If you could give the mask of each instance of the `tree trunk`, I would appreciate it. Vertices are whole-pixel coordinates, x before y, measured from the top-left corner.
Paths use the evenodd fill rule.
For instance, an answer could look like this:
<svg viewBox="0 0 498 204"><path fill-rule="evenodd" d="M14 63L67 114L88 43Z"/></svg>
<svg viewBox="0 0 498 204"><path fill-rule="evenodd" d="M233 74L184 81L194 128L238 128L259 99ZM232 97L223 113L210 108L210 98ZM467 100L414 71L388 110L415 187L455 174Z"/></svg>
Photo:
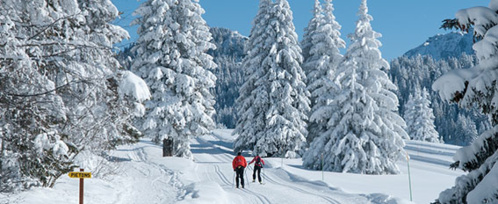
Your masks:
<svg viewBox="0 0 498 204"><path fill-rule="evenodd" d="M173 156L173 140L171 139L163 139L163 157L169 157Z"/></svg>

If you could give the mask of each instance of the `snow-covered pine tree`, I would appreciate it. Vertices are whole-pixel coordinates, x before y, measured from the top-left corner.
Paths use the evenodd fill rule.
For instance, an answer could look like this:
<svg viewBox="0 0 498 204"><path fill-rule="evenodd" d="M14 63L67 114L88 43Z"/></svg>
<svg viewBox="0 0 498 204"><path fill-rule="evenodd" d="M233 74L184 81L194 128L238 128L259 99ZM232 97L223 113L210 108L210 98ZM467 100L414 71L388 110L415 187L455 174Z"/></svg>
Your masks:
<svg viewBox="0 0 498 204"><path fill-rule="evenodd" d="M254 53L262 56L252 56L254 50L250 50L247 56L249 62L244 64L251 70L247 80L254 80L253 84L243 85L241 93L247 91L250 95L240 101L242 105L238 107L250 107L251 110L244 110L237 125L238 129L236 130L239 135L235 143L235 151L240 151L246 149L251 149L263 156L275 156L296 157L301 155L300 151L306 140L306 122L309 109L309 93L306 89L305 81L306 77L301 67L302 59L301 50L298 44L295 28L292 22L292 13L287 0L279 0L267 7L269 1L261 1L262 6L265 10L258 13L266 13L269 18L262 17L264 24L255 24L255 32L260 35L249 36L259 41L255 45L262 50L262 53ZM256 128L245 128L256 124ZM255 21L260 20L257 15ZM249 39L249 43L256 41ZM251 116L255 119L248 120ZM255 123L247 123L255 120Z"/></svg>
<svg viewBox="0 0 498 204"><path fill-rule="evenodd" d="M272 0L260 0L258 12L253 21L253 26L251 30L249 38L247 41L244 49L246 54L242 62L242 68L244 72L243 77L243 83L239 90L239 96L236 101L236 110L239 116L233 134L238 136L234 143L234 151L237 152L248 149L253 150L256 145L257 138L263 137L264 132L266 128L265 112L264 111L269 103L268 93L260 93L256 95L253 91L256 89L256 80L263 77L264 72L261 68L263 61L270 51L267 39L266 27L269 23L269 12Z"/></svg>
<svg viewBox="0 0 498 204"><path fill-rule="evenodd" d="M483 113L488 115L492 122L493 128L485 132L476 138L470 146L464 147L457 151L454 157L455 163L451 165L454 168L459 168L470 173L457 178L455 186L442 192L439 196L435 203L442 203L446 204L459 203L498 203L498 186L496 185L498 160L498 109L496 105L496 98L498 95L497 83L498 49L498 38L495 37L498 35L498 0L491 0L488 7L475 7L461 10L456 13L456 22L457 28L465 30L474 25L474 35L479 41L474 44L473 48L476 52L478 59L478 64L472 68L453 71L444 75L433 84L433 89L437 91L444 100L457 103L462 106L470 108L477 105Z"/></svg>
<svg viewBox="0 0 498 204"><path fill-rule="evenodd" d="M325 0L323 12L319 0L315 0L315 4L314 15L305 31L302 43L303 53L304 58L303 69L307 75L308 84L307 88L311 95L310 99L311 103L311 117L308 126L308 133L307 140L308 144L312 142L315 137L325 131L326 122L330 116L330 112L322 110L318 111L321 107L327 106L330 100L333 89L337 87L333 82L337 68L343 57L340 53L339 48L345 48L345 42L340 37L340 31L341 27L333 14L333 7L332 0Z"/></svg>
<svg viewBox="0 0 498 204"><path fill-rule="evenodd" d="M417 86L414 95L410 94L409 100L405 106L404 118L407 124L406 131L412 140L427 141L427 142L440 143L441 141L439 138L438 132L435 130L434 121L434 116L432 108L430 106L429 96L428 92L424 87L421 91L419 86Z"/></svg>
<svg viewBox="0 0 498 204"><path fill-rule="evenodd" d="M168 137L174 140L174 156L189 158L193 157L190 150L190 138L208 133L215 126L212 116L214 112L213 106L215 102L209 89L215 86L216 77L208 70L217 66L206 52L210 49L214 49L214 44L210 43L211 37L208 26L201 16L204 12L197 0L150 0L143 3L134 13L140 17L134 22L140 25L138 31L139 37L132 51L138 53L131 69L146 81L151 90L152 99L146 103L147 110L142 126L143 132L157 143Z"/></svg>
<svg viewBox="0 0 498 204"><path fill-rule="evenodd" d="M418 112L415 110L417 107L416 102L417 94L421 94L418 92L413 93L415 94L410 93L407 101L404 107L404 111L403 118L405 120L406 124L406 126L405 130L410 137L411 139L411 132L413 132L414 125L416 124L416 117ZM420 91L419 89L416 90Z"/></svg>
<svg viewBox="0 0 498 204"><path fill-rule="evenodd" d="M306 63L306 62L310 57L310 52L313 45L312 42L313 38L312 37L318 28L319 25L324 23L324 20L323 9L320 3L320 0L315 0L312 19L309 21L307 26L304 30L303 38L300 44L304 61L303 62L303 70L304 70L306 74L308 74L308 70L304 67Z"/></svg>
<svg viewBox="0 0 498 204"><path fill-rule="evenodd" d="M136 133L129 124L132 111L136 104L120 96L119 85L122 81L118 70L119 65L113 57L112 45L129 35L124 29L109 24L118 16L118 11L109 0L93 1L56 1L36 0L32 1L2 0L0 4L1 32L7 40L0 49L0 72L1 81L0 108L3 116L0 125L2 133L2 157L0 166L2 179L6 179L25 188L38 185L51 186L59 176L72 169L73 158L80 150L101 151L113 148L121 141L130 139L130 133ZM4 174L5 167L19 175Z"/></svg>
<svg viewBox="0 0 498 204"><path fill-rule="evenodd" d="M399 172L396 161L404 152L403 148L404 144L403 138L409 138L404 130L405 121L397 114L398 100L393 91L397 88L389 79L385 71L389 69L389 64L381 57L381 53L378 48L382 45L378 39L380 34L372 30L370 22L373 18L368 14L367 1L362 0L358 14L359 18L356 25L355 33L350 35L352 42L347 51L343 62L339 67L335 80L342 88L336 92L332 101L329 105L331 116L327 124L327 131L323 133L312 142L304 158L303 165L308 168L342 172L373 174L394 174ZM323 167L321 158L323 154Z"/></svg>
<svg viewBox="0 0 498 204"><path fill-rule="evenodd" d="M476 125L474 121L468 116L462 115L464 114L459 114L456 123L456 127L458 127L454 129L454 136L457 140L467 144L471 144L477 136L478 134Z"/></svg>

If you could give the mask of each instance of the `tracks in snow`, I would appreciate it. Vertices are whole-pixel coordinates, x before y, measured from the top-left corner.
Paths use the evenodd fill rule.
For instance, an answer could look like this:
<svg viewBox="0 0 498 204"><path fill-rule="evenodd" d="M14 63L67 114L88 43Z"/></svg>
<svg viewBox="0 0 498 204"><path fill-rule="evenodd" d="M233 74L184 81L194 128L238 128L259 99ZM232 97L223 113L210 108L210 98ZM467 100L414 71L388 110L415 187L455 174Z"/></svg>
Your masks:
<svg viewBox="0 0 498 204"><path fill-rule="evenodd" d="M275 175L278 173L271 173L275 176L269 176L266 174L261 175L264 179L269 181L269 182L282 187L288 188L299 193L301 193L315 196L327 201L328 203L333 204L340 204L340 202L331 197L327 196L322 193L322 194L315 192L311 189L306 189L303 187L296 187L299 186L306 186L304 185L295 185L298 184L302 184L302 181L293 181L291 180L287 181L283 179L278 179L281 181L276 181L278 180L273 177L278 178L281 176Z"/></svg>
<svg viewBox="0 0 498 204"><path fill-rule="evenodd" d="M220 142L219 137L213 137L211 142L210 140L200 137L195 140L199 145L194 145L194 147L199 149L192 149L195 160L200 167L206 169L203 176L219 184L228 193L233 194L231 195L242 197L243 202L261 203L268 204L272 203L270 199L263 194L250 189L248 182L250 181L246 178L246 189L236 189L234 183L234 178L230 179L226 174L230 174L234 175L231 164L232 162L232 152L229 148L226 142ZM245 194L241 194L240 191L245 192ZM214 179L212 175L216 175Z"/></svg>
<svg viewBox="0 0 498 204"><path fill-rule="evenodd" d="M204 168L202 177L204 177L211 181L218 183L227 193L234 197L240 197L244 202L257 203L300 202L304 198L314 197L314 200L309 202L338 204L342 203L333 197L338 194L327 186L321 186L305 180L295 179L285 171L280 169L269 169L262 175L267 185L252 185L248 183L251 178L246 178L246 184L244 189L238 189L234 188L234 179L226 175L231 174L233 178L233 171L231 165L232 160L234 156L227 142L223 142L218 135L201 137L195 139L192 151L195 159L200 168ZM249 169L246 169L245 177L251 177L253 172ZM285 174L281 177L279 174Z"/></svg>

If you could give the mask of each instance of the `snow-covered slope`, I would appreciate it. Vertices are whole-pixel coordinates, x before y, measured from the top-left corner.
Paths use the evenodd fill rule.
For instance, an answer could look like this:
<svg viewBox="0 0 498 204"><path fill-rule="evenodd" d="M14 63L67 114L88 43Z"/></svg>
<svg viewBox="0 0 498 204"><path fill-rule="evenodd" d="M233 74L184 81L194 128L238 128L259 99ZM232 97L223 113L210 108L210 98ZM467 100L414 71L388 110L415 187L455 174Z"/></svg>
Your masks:
<svg viewBox="0 0 498 204"><path fill-rule="evenodd" d="M462 53L473 54L474 52L472 48L473 42L472 31L469 31L469 33L465 34L461 32L453 32L445 34L439 34L435 36L431 37L425 42L421 45L403 54L408 57L412 57L418 55L428 55L432 56L435 60L443 59L447 59L451 57L461 57Z"/></svg>
<svg viewBox="0 0 498 204"><path fill-rule="evenodd" d="M191 145L194 156L194 161L177 158L162 158L161 146L156 145L147 140L143 140L134 145L122 146L108 157L103 167L93 162L85 168L93 173L95 178L85 179L85 203L114 204L183 203L334 203L354 204L409 203L410 195L407 163L405 159L398 162L403 174L398 175L359 175L305 170L301 167L302 161L297 159L264 158L266 164L262 175L265 185L249 182L244 189L236 189L233 184L234 178L231 162L233 158L231 130L215 130L212 135L203 136L193 140ZM453 184L455 178L463 173L447 169L452 157L458 146L409 141L406 148L410 155L411 175L414 203L428 203L434 200L440 192ZM35 204L42 203L61 204L78 202L78 179L72 179L65 175L56 184L53 189L37 188L15 195L0 194L0 204ZM251 177L252 171L249 167L245 177ZM246 159L251 160L251 156L245 153Z"/></svg>

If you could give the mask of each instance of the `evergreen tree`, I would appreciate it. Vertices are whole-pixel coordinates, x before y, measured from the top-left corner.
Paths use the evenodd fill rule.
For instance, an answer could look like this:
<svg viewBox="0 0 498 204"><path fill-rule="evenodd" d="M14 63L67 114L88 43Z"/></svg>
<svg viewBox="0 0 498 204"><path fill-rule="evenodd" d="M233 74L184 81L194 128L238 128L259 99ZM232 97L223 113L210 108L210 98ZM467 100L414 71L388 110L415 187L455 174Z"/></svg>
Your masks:
<svg viewBox="0 0 498 204"><path fill-rule="evenodd" d="M256 80L263 78L264 70L260 69L264 59L269 53L269 45L268 34L266 34L266 27L269 23L269 12L271 4L271 0L260 0L258 12L253 21L253 26L251 30L249 38L246 43L245 50L246 55L242 62L242 67L244 72L243 77L244 82L240 88L239 93L239 97L236 101L236 109L239 117L233 134L238 136L234 143L234 151L236 152L248 149L253 149L256 145L257 138L262 137L266 128L264 111L269 101L266 93L262 93L257 95L252 93L256 88Z"/></svg>
<svg viewBox="0 0 498 204"><path fill-rule="evenodd" d="M440 95L444 100L457 103L462 106L467 107L471 107L478 106L483 113L488 115L492 121L493 127L476 138L471 145L458 150L454 157L455 163L451 165L454 168L459 168L469 173L458 178L457 177L455 186L442 192L435 203L494 203L498 202L498 187L495 182L498 174L496 169L498 158L498 130L497 126L498 118L498 110L495 104L497 92L496 83L497 70L498 62L497 48L498 22L498 0L491 0L488 7L477 7L459 10L456 15L458 27L464 30L472 26L474 27L474 36L481 40L475 43L473 47L476 52L478 63L477 65L468 69L457 70L446 74L440 78L433 84L433 88L438 91Z"/></svg>
<svg viewBox="0 0 498 204"><path fill-rule="evenodd" d="M131 69L146 81L151 90L152 98L146 105L147 109L142 128L145 134L153 138L154 142L158 143L167 137L173 139L174 145L174 154L179 157L191 158L190 143L190 138L208 133L215 126L212 117L214 113L214 101L209 89L215 86L216 77L208 70L217 66L206 52L210 49L214 49L214 45L210 43L211 37L208 26L201 16L204 11L197 1L187 0L170 1L166 0L150 0L143 3L135 12L139 17L135 23L140 25L138 32L140 36L132 50L138 53Z"/></svg>
<svg viewBox="0 0 498 204"><path fill-rule="evenodd" d="M462 142L467 144L471 144L477 136L478 134L476 125L474 121L469 117L462 114L459 114L456 123L456 127L458 127L454 129L454 136L455 136L457 140L462 141Z"/></svg>
<svg viewBox="0 0 498 204"><path fill-rule="evenodd" d="M412 140L424 141L437 143L441 142L438 133L435 129L434 122L434 115L431 107L430 106L431 102L428 100L429 95L426 89L420 90L419 86L417 86L414 96L410 94L409 100L405 106L405 111L404 118L407 124L406 131Z"/></svg>
<svg viewBox="0 0 498 204"><path fill-rule="evenodd" d="M125 74L118 70L119 65L113 57L112 45L129 35L124 29L110 24L119 14L116 8L109 0L95 1L57 1L37 0L33 1L4 0L0 2L0 34L5 41L0 48L0 111L3 116L0 120L1 139L0 168L1 185L0 190L12 190L28 188L32 186L52 186L59 177L73 168L73 157L83 150L99 152L114 148L118 144L127 141L135 140L138 134L130 123L134 108L140 106L133 97L126 97L119 86Z"/></svg>
<svg viewBox="0 0 498 204"><path fill-rule="evenodd" d="M318 111L322 106L327 106L332 96L330 94L336 86L333 81L337 68L343 57L340 53L339 48L345 48L345 43L340 37L340 31L341 26L336 22L333 13L333 9L332 0L325 0L325 15L322 14L322 10L319 1L317 0L315 2L314 16L306 30L302 43L304 56L306 56L303 64L303 68L307 74L308 84L307 88L311 95L311 116L308 128L307 142L311 143L320 133L325 131L326 122L331 113L322 110Z"/></svg>
<svg viewBox="0 0 498 204"><path fill-rule="evenodd" d="M393 174L399 172L396 162L398 157L402 155L404 143L402 138L407 138L404 128L405 122L397 113L398 101L393 91L397 88L389 79L385 71L389 69L389 64L382 58L378 47L382 45L378 39L381 35L372 30L370 22L373 18L368 14L367 1L363 0L358 13L359 18L354 35L350 35L352 42L345 56L345 60L339 67L335 80L340 86L328 108L331 116L327 124L327 131L323 133L312 142L309 149L304 157L303 165L308 168L342 172L373 174ZM324 159L323 168L321 162L322 154Z"/></svg>
<svg viewBox="0 0 498 204"><path fill-rule="evenodd" d="M319 26L319 25L324 23L324 18L323 9L320 3L320 0L315 0L313 15L312 19L309 21L307 26L304 30L303 39L300 44L301 45L302 53L304 60L303 65L303 69L307 75L309 71L305 68L306 61L310 58L311 54L310 52L312 47L313 47L313 42L312 44L313 37L312 37L317 30Z"/></svg>
<svg viewBox="0 0 498 204"><path fill-rule="evenodd" d="M235 151L251 149L263 156L276 156L295 157L299 156L302 147L305 143L307 114L309 110L309 101L305 83L306 77L301 67L302 60L301 51L297 41L297 36L292 20L292 13L287 0L278 0L268 8L268 1L261 1L259 14L264 13L270 18L256 16L255 21L269 22L264 24L255 23L254 36L250 36L249 43L257 42L255 47L249 51L244 66L248 67L250 74L246 83L241 89L241 97L246 90L251 94L241 99L241 107L251 106L250 110L244 110L238 122L236 132L240 135L235 142ZM252 59L253 49L262 49L262 53L254 53L260 55ZM255 123L248 123L255 119L261 119ZM244 128L248 126L256 126L257 129L251 128ZM263 44L258 42L264 39Z"/></svg>

